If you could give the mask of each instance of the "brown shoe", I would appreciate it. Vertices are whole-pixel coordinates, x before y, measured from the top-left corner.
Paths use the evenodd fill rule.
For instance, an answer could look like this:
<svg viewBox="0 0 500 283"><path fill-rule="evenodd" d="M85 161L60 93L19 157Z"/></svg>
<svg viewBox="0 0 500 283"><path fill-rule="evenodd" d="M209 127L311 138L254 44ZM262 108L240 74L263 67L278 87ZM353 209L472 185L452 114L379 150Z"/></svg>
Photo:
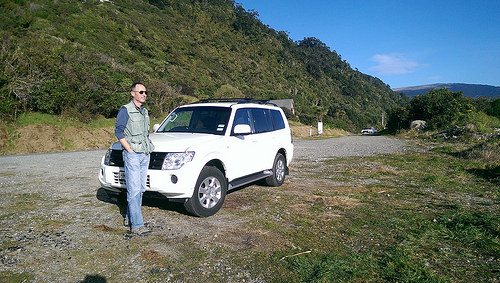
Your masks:
<svg viewBox="0 0 500 283"><path fill-rule="evenodd" d="M152 232L144 226L140 226L140 227L132 229L131 229L130 233L134 235L141 236L145 236L150 234Z"/></svg>

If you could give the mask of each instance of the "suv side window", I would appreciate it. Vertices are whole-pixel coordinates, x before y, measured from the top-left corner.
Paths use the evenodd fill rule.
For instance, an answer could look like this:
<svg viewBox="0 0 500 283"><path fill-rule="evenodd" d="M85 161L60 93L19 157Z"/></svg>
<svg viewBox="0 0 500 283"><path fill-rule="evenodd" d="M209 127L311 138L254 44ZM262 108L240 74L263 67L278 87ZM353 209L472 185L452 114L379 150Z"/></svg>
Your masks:
<svg viewBox="0 0 500 283"><path fill-rule="evenodd" d="M252 110L252 114L255 126L255 133L262 133L266 132L273 131L272 117L271 116L270 110L266 109L261 109L255 108L253 109Z"/></svg>
<svg viewBox="0 0 500 283"><path fill-rule="evenodd" d="M254 126L250 109L238 109L235 114L233 125L233 128L231 134L234 134L234 127L239 124L245 124L250 125L251 131L252 133L256 132L254 130Z"/></svg>
<svg viewBox="0 0 500 283"><path fill-rule="evenodd" d="M285 127L285 123L281 114L278 110L271 110L272 117L274 124L274 129L277 130L284 129Z"/></svg>

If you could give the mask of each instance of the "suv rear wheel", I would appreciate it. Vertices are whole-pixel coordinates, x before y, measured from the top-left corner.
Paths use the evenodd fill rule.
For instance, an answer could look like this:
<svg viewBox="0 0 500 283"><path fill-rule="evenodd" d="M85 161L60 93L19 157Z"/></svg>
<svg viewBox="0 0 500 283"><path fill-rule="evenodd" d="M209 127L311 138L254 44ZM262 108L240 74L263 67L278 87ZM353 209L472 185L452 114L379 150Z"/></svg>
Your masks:
<svg viewBox="0 0 500 283"><path fill-rule="evenodd" d="M278 153L275 158L273 168L273 174L265 179L267 184L267 185L275 187L281 186L284 182L285 178L286 166L286 161L284 156L280 153Z"/></svg>
<svg viewBox="0 0 500 283"><path fill-rule="evenodd" d="M200 217L207 217L215 214L221 207L225 199L227 188L227 184L226 179L220 170L215 167L209 166L205 166L201 172L196 184L196 186L192 197L185 202L184 207L191 214Z"/></svg>

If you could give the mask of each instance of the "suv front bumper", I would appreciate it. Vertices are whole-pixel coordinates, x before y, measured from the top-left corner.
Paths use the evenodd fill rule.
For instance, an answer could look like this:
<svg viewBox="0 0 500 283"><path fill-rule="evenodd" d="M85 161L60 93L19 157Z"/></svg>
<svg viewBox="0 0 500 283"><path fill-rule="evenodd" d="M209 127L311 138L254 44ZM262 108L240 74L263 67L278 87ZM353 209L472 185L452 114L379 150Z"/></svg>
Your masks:
<svg viewBox="0 0 500 283"><path fill-rule="evenodd" d="M157 192L169 198L189 198L192 196L197 179L193 180L192 172L187 172L191 170L182 170L183 168L176 170L153 170L149 169L146 184L146 191ZM98 178L102 188L115 192L121 192L126 190L125 171L123 167L111 166L106 165L102 162L101 164Z"/></svg>

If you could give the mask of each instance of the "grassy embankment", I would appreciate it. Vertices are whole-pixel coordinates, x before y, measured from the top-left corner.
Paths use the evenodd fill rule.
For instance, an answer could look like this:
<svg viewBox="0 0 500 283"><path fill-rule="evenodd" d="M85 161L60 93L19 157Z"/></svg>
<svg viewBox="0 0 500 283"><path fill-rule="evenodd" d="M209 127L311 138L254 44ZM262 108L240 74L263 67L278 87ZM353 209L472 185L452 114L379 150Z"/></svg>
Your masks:
<svg viewBox="0 0 500 283"><path fill-rule="evenodd" d="M38 153L105 148L109 145L113 138L113 132L114 120L100 117L87 124L78 121L69 117L52 115L33 112L20 114L14 122L6 123L4 122L0 123L0 154L15 154Z"/></svg>
<svg viewBox="0 0 500 283"><path fill-rule="evenodd" d="M115 141L114 130L115 118L107 119L103 117L99 117L86 124L67 116L58 116L33 112L19 115L15 122L8 123L0 122L0 155L54 152L96 149L103 149L108 147L111 143ZM294 137L308 137L310 133L310 127L303 125L298 122L290 122ZM348 133L346 131L325 128L324 133L321 137L329 137L338 136ZM161 122L162 118L153 118L151 125ZM313 136L317 136L317 131L314 127L311 132Z"/></svg>

